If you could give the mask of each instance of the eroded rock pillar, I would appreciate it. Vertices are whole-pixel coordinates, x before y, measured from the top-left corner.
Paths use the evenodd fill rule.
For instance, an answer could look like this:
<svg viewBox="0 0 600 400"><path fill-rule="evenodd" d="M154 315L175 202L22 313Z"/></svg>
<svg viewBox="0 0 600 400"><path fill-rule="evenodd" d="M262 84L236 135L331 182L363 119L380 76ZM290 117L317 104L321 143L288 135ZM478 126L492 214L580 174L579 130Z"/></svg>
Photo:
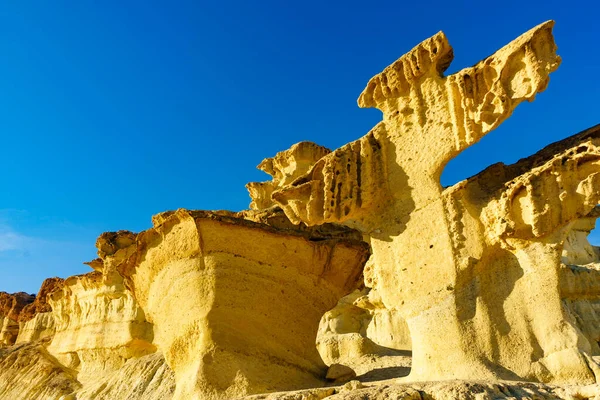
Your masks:
<svg viewBox="0 0 600 400"><path fill-rule="evenodd" d="M273 192L272 197L293 221L314 225L330 222L342 223L359 229L369 237L373 252L374 278L371 284L380 294L386 307L398 311L406 318L412 338L413 362L410 379L463 379L515 378L545 381L594 381L594 375L588 366L577 328L569 322L562 310L558 276L561 235L551 240L542 236L555 233L572 220L588 213L596 192L595 164L588 164L577 173L563 177L572 180L560 193L541 175L532 185L533 204L527 198L511 203L504 202L511 194L484 182L477 188L450 200L438 180L447 162L502 123L522 101L530 101L547 86L550 75L560 64L551 32L553 23L549 21L534 28L476 65L448 76L442 75L453 58L452 49L441 32L422 43L370 80L359 100L360 107L376 107L384 113L383 121L362 138L336 150L317 161L310 171L287 186ZM503 185L526 171L541 165L540 157L495 173L506 175ZM556 204L564 204L562 215L554 213L541 200L556 197ZM511 220L522 229L516 233L498 227ZM540 206L522 214L525 220L518 220L519 206L528 207ZM537 219L550 221L546 230L535 226ZM499 296L489 296L483 287L492 288ZM577 154L595 153L595 149L583 148ZM546 317L534 316L543 306ZM575 198L577 206L568 205L569 196ZM582 160L563 164L572 167ZM556 146L546 152L561 152ZM539 370L530 368L538 361ZM544 299L535 304L534 298Z"/></svg>

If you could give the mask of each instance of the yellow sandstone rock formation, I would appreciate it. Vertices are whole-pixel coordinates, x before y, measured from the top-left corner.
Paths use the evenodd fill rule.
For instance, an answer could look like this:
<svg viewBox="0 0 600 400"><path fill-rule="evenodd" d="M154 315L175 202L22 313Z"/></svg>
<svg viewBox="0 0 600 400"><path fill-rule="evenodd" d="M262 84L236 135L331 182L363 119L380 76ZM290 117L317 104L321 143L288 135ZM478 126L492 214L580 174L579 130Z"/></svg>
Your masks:
<svg viewBox="0 0 600 400"><path fill-rule="evenodd" d="M32 399L57 400L69 395L82 387L71 372L52 357L48 356L44 344L36 343L28 343L6 348L0 348L0 400Z"/></svg>
<svg viewBox="0 0 600 400"><path fill-rule="evenodd" d="M363 293L356 291L340 300L337 306L322 317L317 338L317 347L324 362L329 366L339 364L351 367L360 374L373 368L382 362L389 366L395 361L378 359L397 353L393 350L411 350L410 337L406 323L398 313L386 309L375 290L367 290ZM272 181L264 182L254 182L247 185L252 201L249 210L239 213L238 216L258 222L274 225L280 228L291 229L293 225L271 198L273 191L291 183L310 170L321 157L330 153L328 149L310 142L301 142L284 151L277 153L274 157L265 159L258 167L272 176ZM344 233L339 226L326 223L312 229L322 228L323 232L335 232L339 235ZM396 360L406 368L406 357ZM363 237L355 232L347 233L357 238ZM297 227L306 227L302 222ZM365 273L371 268L365 267ZM362 296L368 292L370 296ZM359 299L358 305L353 303Z"/></svg>
<svg viewBox="0 0 600 400"><path fill-rule="evenodd" d="M562 300L569 317L577 326L587 339L591 347L590 351L592 356L600 356L600 249L590 244L587 238L590 232L595 226L596 220L600 215L600 209L597 205L588 215L573 222L566 236L563 247L561 268L559 272L559 277Z"/></svg>
<svg viewBox="0 0 600 400"><path fill-rule="evenodd" d="M320 322L316 345L323 360L329 367L328 376L332 375L332 370L342 366L352 369L357 376L373 375L372 370L387 370L378 374L379 379L406 376L410 370L411 359L410 354L410 336L405 321L394 313L382 306L374 306L368 299L368 288L361 291L356 291L341 299L333 309L324 314Z"/></svg>
<svg viewBox="0 0 600 400"><path fill-rule="evenodd" d="M291 183L297 178L306 173L313 165L317 161L322 157L331 152L330 150L311 142L301 142L294 145L289 149L276 154L275 157L264 159L257 168L272 176L272 180L264 182L253 182L246 185L252 199L250 206L251 210L260 210L270 208L275 204L271 198L273 191L277 190Z"/></svg>
<svg viewBox="0 0 600 400"><path fill-rule="evenodd" d="M177 210L154 215L152 228L138 234L127 231L103 233L96 243L99 258L87 264L95 271L63 280L53 278L45 281L38 295L0 293L0 400L39 399L315 400L326 399L600 399L600 367L593 358L600 355L600 250L587 240L600 213L600 125L549 146L512 165L497 164L447 189L440 185L439 178L447 162L502 123L522 101L530 101L548 86L549 76L559 65L550 22L539 25L473 67L444 76L454 54L443 32L425 41L369 81L359 100L359 106L380 108L384 118L367 135L334 151L306 141L263 161L258 167L272 176L272 181L248 184L252 209L239 212Z"/></svg>
<svg viewBox="0 0 600 400"><path fill-rule="evenodd" d="M91 382L83 388L74 393L74 398L78 399L103 400L164 400L172 398L175 388L175 381L173 372L166 363L163 356L159 351L142 357L128 359L120 369L109 374L101 376L101 379Z"/></svg>
<svg viewBox="0 0 600 400"><path fill-rule="evenodd" d="M76 372L78 381L85 385L97 381L99 376L106 375L121 368L128 359L151 353L157 350L152 343L153 336L152 327L145 319L144 313L135 300L131 292L125 289L122 283L105 281L106 276L99 272L92 272L85 275L71 277L65 280L63 288L51 294L49 299L55 321L55 333L51 343L48 347L48 352L67 368Z"/></svg>
<svg viewBox="0 0 600 400"><path fill-rule="evenodd" d="M51 307L48 303L48 296L62 288L64 280L61 278L47 278L43 283L34 301L23 308L19 315L19 332L15 343L24 343L33 341L54 335L54 318Z"/></svg>
<svg viewBox="0 0 600 400"><path fill-rule="evenodd" d="M154 342L165 355L166 361L175 373L177 385L174 399L228 399L248 394L321 385L326 371L314 345L320 317L343 296L359 285L363 266L368 256L368 247L362 242L345 238L325 237L315 232L299 230L284 230L227 215L197 211L179 210L155 217L155 227L138 235L135 244L120 248L118 235L111 238L101 237L98 242L99 249L112 245L113 252L101 254L105 261L117 265L154 327Z"/></svg>
<svg viewBox="0 0 600 400"><path fill-rule="evenodd" d="M31 303L35 300L35 296L22 292L16 293L12 295L4 292L0 292L0 346L5 345L11 345L15 343L17 339L19 330L19 316L24 307Z"/></svg>
<svg viewBox="0 0 600 400"><path fill-rule="evenodd" d="M567 381L592 382L596 380L579 329L565 318L559 288L559 273L564 229L575 219L585 216L598 203L594 143L587 133L550 148L528 161L507 168L493 167L482 175L444 191L438 180L447 162L503 122L520 102L530 100L547 86L548 76L560 63L551 33L553 21L537 26L477 65L448 76L442 75L452 60L452 50L442 32L425 41L373 78L359 98L359 106L380 108L385 119L364 137L321 158L307 174L272 194L292 221L311 225L334 221L358 228L370 237L375 279L371 282L387 308L401 312L411 331L413 361L410 379L465 379L516 378L549 382Z"/></svg>

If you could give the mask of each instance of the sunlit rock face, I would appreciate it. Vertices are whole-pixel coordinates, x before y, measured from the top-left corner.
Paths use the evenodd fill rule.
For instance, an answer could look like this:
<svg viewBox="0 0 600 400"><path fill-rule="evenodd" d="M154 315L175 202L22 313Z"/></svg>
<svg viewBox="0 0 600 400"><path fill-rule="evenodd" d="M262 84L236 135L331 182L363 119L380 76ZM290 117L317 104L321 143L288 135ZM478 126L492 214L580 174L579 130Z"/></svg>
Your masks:
<svg viewBox="0 0 600 400"><path fill-rule="evenodd" d="M293 222L309 224L342 223L361 230L369 238L372 249L373 278L368 286L376 290L386 308L398 311L408 324L413 352L411 379L524 379L548 382L594 382L595 377L587 355L590 348L578 327L566 318L560 292L560 261L565 226L585 215L598 203L596 128L548 148L529 159L510 167L494 166L478 176L444 190L438 179L447 162L503 122L522 101L530 101L548 86L549 76L560 64L551 32L552 21L538 26L474 66L444 77L454 53L442 32L425 41L369 81L359 100L359 106L380 108L384 120L363 137L322 157L305 175L272 193L272 197Z"/></svg>
<svg viewBox="0 0 600 400"><path fill-rule="evenodd" d="M582 242L581 229L591 229L585 217L592 213L600 199L597 178L600 167L600 129L596 127L549 146L536 154L513 165L494 165L481 173L446 190L444 200L451 225L453 245L462 262L454 290L457 294L456 302L460 316L471 324L463 327L462 332L487 359L494 359L516 376L529 380L564 382L594 382L597 365L591 360L592 347L582 330L585 326L569 315L569 304L577 297L575 291L568 288L584 285L587 296L598 297L598 278L587 274L587 278L569 276L564 261L580 261L591 247ZM508 376L497 370L496 375ZM519 353L514 352L518 343Z"/></svg>
<svg viewBox="0 0 600 400"><path fill-rule="evenodd" d="M53 336L55 331L54 328L54 316L52 312L36 313L30 320L19 322L19 329L18 336L16 340L17 344L30 342Z"/></svg>
<svg viewBox="0 0 600 400"><path fill-rule="evenodd" d="M379 358L396 354L395 350L410 350L410 336L406 323L398 313L387 309L379 299L378 292L372 288L361 291L356 291L341 299L337 305L322 317L317 338L317 347L322 358L327 365L339 364L350 367L359 374L373 368L376 363L384 362L388 366L393 364L393 360L379 360ZM315 163L322 157L330 153L328 149L310 142L301 142L284 151L277 153L274 157L263 160L258 168L272 175L272 180L267 182L251 183L247 185L252 201L250 205L251 210L240 212L238 216L258 222L274 225L280 228L289 229L295 227L272 198L273 192L294 182L313 168ZM346 234L361 239L362 235L353 230L344 230L342 225L326 223L312 226L313 231L318 230L329 233ZM296 229L307 229L306 225L301 222L296 225ZM406 366L406 357L396 360ZM365 281L369 270L368 264L365 268ZM375 301L367 300L368 296Z"/></svg>
<svg viewBox="0 0 600 400"><path fill-rule="evenodd" d="M252 200L250 204L250 210L260 210L269 208L276 205L271 196L273 192L291 183L299 177L309 171L313 164L326 154L330 153L329 149L311 142L301 142L294 145L289 149L278 153L273 157L264 159L257 168L272 176L272 180L264 182L253 182L246 185Z"/></svg>
<svg viewBox="0 0 600 400"><path fill-rule="evenodd" d="M138 235L136 243L105 256L105 262L122 263L117 269L123 274L150 321L154 324L154 341L175 373L177 385L175 399L229 399L248 394L322 385L326 368L314 346L320 317L335 305L339 299L359 285L363 266L368 256L368 246L360 241L344 238L327 237L309 230L285 230L235 217L225 213L180 210L155 217L155 227ZM98 244L102 248L104 238L100 237Z"/></svg>
<svg viewBox="0 0 600 400"><path fill-rule="evenodd" d="M97 380L93 381L75 393L75 398L79 399L108 400L167 400L172 398L175 388L175 380L173 372L166 363L160 351L140 357L128 359L121 368L113 372L99 376Z"/></svg>
<svg viewBox="0 0 600 400"><path fill-rule="evenodd" d="M101 272L92 272L85 275L71 277L65 280L62 289L51 294L49 300L55 322L55 333L48 350L62 365L77 372L77 380L85 385L95 381L101 376L117 370L130 358L141 356L155 351L155 347L152 343L152 326L145 319L143 310L139 307L132 294L126 290L122 283L108 281Z"/></svg>

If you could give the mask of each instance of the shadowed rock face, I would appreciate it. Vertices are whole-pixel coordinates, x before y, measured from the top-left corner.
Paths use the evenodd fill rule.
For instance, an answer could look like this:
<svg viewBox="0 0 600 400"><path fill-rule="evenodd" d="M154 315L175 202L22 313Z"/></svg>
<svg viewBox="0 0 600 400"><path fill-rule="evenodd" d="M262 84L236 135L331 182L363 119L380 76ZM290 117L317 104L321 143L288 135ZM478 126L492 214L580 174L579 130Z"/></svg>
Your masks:
<svg viewBox="0 0 600 400"><path fill-rule="evenodd" d="M590 244L588 240L589 233L595 227L597 219L600 215L600 207L596 206L588 215L572 222L568 231L563 246L561 265L559 278L560 282L561 295L566 312L572 323L578 327L589 343L590 347L589 353L594 356L600 356L600 248Z"/></svg>
<svg viewBox="0 0 600 400"><path fill-rule="evenodd" d="M0 400L20 398L87 399L355 399L505 398L600 399L600 386L593 383L600 372L592 357L600 355L600 250L586 240L600 213L600 125L552 145L512 165L497 164L449 188L442 188L438 180L445 163L507 119L516 106L546 88L548 76L560 63L551 33L552 21L529 31L477 65L449 76L442 75L452 60L452 50L442 32L423 42L371 80L359 99L359 106L380 108L385 118L365 136L333 152L305 141L262 162L259 168L273 176L272 182L250 183L251 209L240 212L170 211L153 216L153 228L138 234L127 231L103 233L97 241L99 259L87 263L95 272L66 279L52 278L44 282L38 295L0 293ZM407 375L413 350L410 385L389 381L368 387L372 382ZM481 382L500 378L554 383ZM325 375L334 384L353 379L343 386L323 387Z"/></svg>
<svg viewBox="0 0 600 400"><path fill-rule="evenodd" d="M559 288L560 259L565 227L588 213L598 202L595 129L585 132L510 167L494 166L475 177L445 190L438 181L447 162L503 122L521 101L530 101L548 85L549 76L560 64L551 32L552 21L537 26L480 63L448 76L441 75L452 59L452 49L441 32L419 45L371 80L359 99L359 106L380 108L385 118L365 136L322 157L307 173L271 195L292 221L308 224L343 223L368 235L372 248L373 273L369 286L375 288L386 308L398 311L407 321L411 334L413 352L412 379L491 378L592 382L594 378L585 352L590 349L578 328L566 319Z"/></svg>
<svg viewBox="0 0 600 400"><path fill-rule="evenodd" d="M296 179L306 173L314 164L318 160L325 155L331 152L329 149L311 142L301 142L294 145L289 149L278 153L274 157L265 159L258 165L258 169L272 176L272 180L264 182L253 182L246 185L252 200L249 207L253 210L257 210L266 209L276 205L271 197L273 191L277 190L291 183Z"/></svg>
<svg viewBox="0 0 600 400"><path fill-rule="evenodd" d="M105 262L116 263L155 328L154 341L175 373L177 385L175 399L227 399L248 394L322 385L326 369L314 346L320 317L344 296L360 284L362 268L369 254L368 247L364 242L344 238L324 237L317 231L280 229L219 213L179 210L156 218L157 226L138 235L135 244L105 255ZM97 245L104 246L102 237Z"/></svg>
<svg viewBox="0 0 600 400"><path fill-rule="evenodd" d="M22 292L11 294L0 292L0 345L11 345L15 343L19 332L19 316L23 309L23 308L35 301L35 296Z"/></svg>

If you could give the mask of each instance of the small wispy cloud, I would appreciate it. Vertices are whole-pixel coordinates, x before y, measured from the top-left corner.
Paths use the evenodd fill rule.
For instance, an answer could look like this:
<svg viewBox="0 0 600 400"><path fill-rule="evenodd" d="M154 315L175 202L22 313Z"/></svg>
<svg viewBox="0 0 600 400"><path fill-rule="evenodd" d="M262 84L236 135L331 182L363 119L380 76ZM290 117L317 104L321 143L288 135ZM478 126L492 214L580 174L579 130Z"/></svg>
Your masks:
<svg viewBox="0 0 600 400"><path fill-rule="evenodd" d="M22 213L20 215L13 211L0 210L0 291L14 292L23 290L32 293L36 292L44 278L55 276L67 276L87 272L88 268L81 263L96 257L94 245L96 233L72 224L68 225L54 221L45 224L44 229L39 229L39 219L31 218Z"/></svg>
<svg viewBox="0 0 600 400"><path fill-rule="evenodd" d="M35 240L31 237L21 234L16 231L11 227L4 223L0 223L0 252L13 251L26 251L28 247L32 245Z"/></svg>
<svg viewBox="0 0 600 400"><path fill-rule="evenodd" d="M22 235L12 232L0 232L0 252L3 252L13 250L24 250L28 238Z"/></svg>

